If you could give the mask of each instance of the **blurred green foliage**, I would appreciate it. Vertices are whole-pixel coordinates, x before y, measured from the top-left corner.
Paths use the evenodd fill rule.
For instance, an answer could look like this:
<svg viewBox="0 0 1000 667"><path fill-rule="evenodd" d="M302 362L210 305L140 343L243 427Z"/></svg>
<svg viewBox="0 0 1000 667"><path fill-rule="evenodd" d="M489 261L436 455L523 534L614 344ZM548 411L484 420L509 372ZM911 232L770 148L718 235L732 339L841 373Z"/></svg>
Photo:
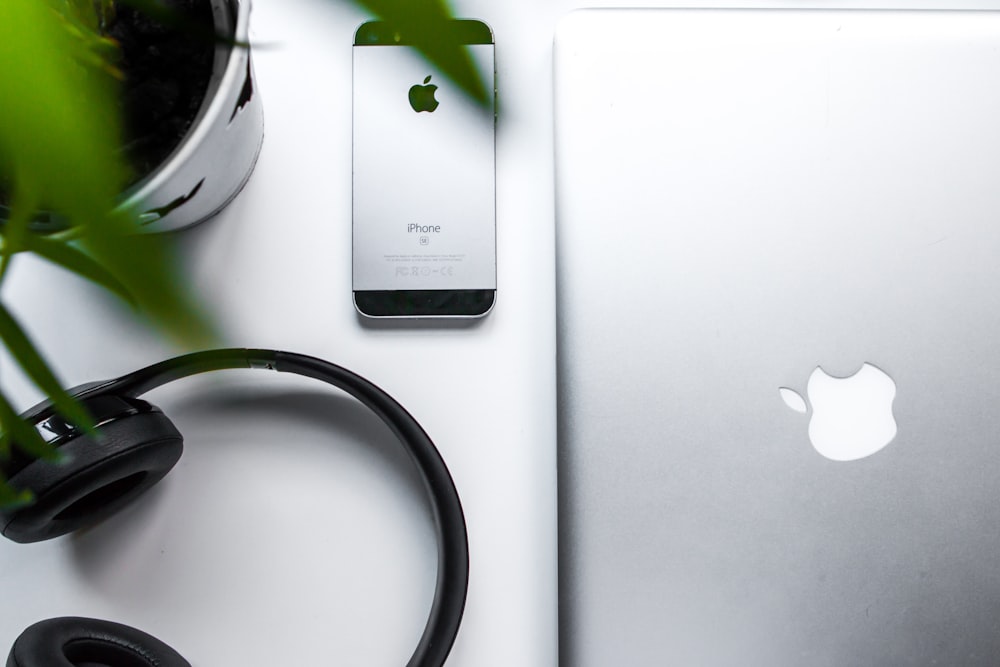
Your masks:
<svg viewBox="0 0 1000 667"><path fill-rule="evenodd" d="M426 58L479 104L486 105L489 101L492 92L476 71L468 50L448 37L454 33L438 27L453 17L451 11L443 0L355 0L357 4L411 37L411 42Z"/></svg>
<svg viewBox="0 0 1000 667"><path fill-rule="evenodd" d="M117 45L100 32L115 15L115 2L127 3L166 21L170 15L157 0L0 0L0 181L9 198L9 214L0 223L0 283L5 279L19 254L29 252L101 286L132 306L135 314L184 348L201 348L216 340L211 322L178 271L171 235L138 234L135 213L115 208L130 172L118 150L122 125L117 85L123 74L117 66ZM435 27L452 16L444 0L350 0L377 17L423 37L415 46L474 99L485 102L489 93L475 71L464 47L439 38ZM0 302L0 339L27 376L54 402L59 412L81 428L92 429L88 414L62 390L60 382L13 314ZM34 457L58 459L34 428L20 420L7 397L0 389L0 463L10 458L14 446ZM31 221L40 210L54 213L67 221L67 229L45 235L32 228ZM30 502L31 498L8 485L0 474L0 506Z"/></svg>

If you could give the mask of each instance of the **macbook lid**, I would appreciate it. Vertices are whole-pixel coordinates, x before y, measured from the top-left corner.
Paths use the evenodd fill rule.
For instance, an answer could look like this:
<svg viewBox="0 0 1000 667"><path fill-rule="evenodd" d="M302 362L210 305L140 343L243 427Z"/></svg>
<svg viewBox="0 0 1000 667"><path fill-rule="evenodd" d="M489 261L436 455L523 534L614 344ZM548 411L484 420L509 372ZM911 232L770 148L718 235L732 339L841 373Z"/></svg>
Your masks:
<svg viewBox="0 0 1000 667"><path fill-rule="evenodd" d="M1000 652L1000 239L1000 13L963 11L765 10L620 10L573 12L560 25L555 48L560 429L562 663L568 665L811 665L994 664Z"/></svg>

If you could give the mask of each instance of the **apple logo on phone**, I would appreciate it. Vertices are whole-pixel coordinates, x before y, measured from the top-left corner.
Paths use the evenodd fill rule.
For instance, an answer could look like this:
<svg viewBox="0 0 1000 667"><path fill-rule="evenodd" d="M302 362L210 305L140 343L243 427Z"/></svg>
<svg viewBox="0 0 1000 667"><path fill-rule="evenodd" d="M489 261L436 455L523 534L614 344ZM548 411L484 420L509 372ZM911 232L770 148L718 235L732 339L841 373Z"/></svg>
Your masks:
<svg viewBox="0 0 1000 667"><path fill-rule="evenodd" d="M807 414L811 404L812 412L808 429L809 439L816 450L826 458L836 461L852 461L871 456L885 447L895 438L897 427L892 408L896 392L896 384L885 372L866 362L854 375L842 378L830 376L819 366L810 375L807 386L808 404L799 393L784 386L778 389L786 405L800 413Z"/></svg>
<svg viewBox="0 0 1000 667"><path fill-rule="evenodd" d="M438 87L433 84L429 84L432 75L428 75L423 82L424 85L418 84L413 85L409 90L409 103L415 112L432 112L438 107L439 103L435 98L435 93Z"/></svg>

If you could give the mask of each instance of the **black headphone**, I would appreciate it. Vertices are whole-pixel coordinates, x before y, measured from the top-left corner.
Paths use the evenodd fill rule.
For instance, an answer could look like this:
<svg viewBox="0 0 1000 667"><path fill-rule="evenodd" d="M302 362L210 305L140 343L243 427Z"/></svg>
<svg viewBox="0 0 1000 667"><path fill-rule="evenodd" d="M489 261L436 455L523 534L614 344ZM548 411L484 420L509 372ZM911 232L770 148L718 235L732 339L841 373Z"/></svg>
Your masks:
<svg viewBox="0 0 1000 667"><path fill-rule="evenodd" d="M371 382L350 371L320 359L287 352L253 349L222 349L179 356L111 380L86 384L68 390L93 416L97 433L84 433L58 414L48 400L21 414L63 455L64 463L33 460L15 450L1 468L12 486L32 492L36 500L29 506L0 513L0 532L13 541L27 543L53 538L97 522L117 512L165 476L182 455L183 438L166 416L157 408L137 396L177 379L215 370L244 368L272 370L310 377L334 385L359 400L386 423L406 449L422 475L437 530L438 567L436 588L428 622L407 667L440 667L448 656L459 628L467 594L469 563L467 532L460 500L449 472L436 447L414 418L396 401ZM170 647L150 635L121 624L87 618L68 617L44 620L27 628L13 644L6 667L68 667L94 664L111 667L190 667L189 663Z"/></svg>

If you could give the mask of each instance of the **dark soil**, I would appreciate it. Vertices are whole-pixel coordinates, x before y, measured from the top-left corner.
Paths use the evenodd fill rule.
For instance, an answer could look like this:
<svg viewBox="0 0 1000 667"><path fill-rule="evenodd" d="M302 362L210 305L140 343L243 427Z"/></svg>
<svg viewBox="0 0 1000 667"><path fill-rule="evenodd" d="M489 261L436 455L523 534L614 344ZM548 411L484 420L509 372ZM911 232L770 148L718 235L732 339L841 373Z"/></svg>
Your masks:
<svg viewBox="0 0 1000 667"><path fill-rule="evenodd" d="M191 34L176 27L168 27L127 6L119 5L115 22L109 28L109 35L120 43L123 58L118 65L126 76L122 86L122 98L125 141L122 148L134 171L133 183L148 174L175 149L190 127L201 106L212 72L215 44L203 34ZM165 3L186 14L191 21L204 26L212 26L213 16L210 0L169 0Z"/></svg>

